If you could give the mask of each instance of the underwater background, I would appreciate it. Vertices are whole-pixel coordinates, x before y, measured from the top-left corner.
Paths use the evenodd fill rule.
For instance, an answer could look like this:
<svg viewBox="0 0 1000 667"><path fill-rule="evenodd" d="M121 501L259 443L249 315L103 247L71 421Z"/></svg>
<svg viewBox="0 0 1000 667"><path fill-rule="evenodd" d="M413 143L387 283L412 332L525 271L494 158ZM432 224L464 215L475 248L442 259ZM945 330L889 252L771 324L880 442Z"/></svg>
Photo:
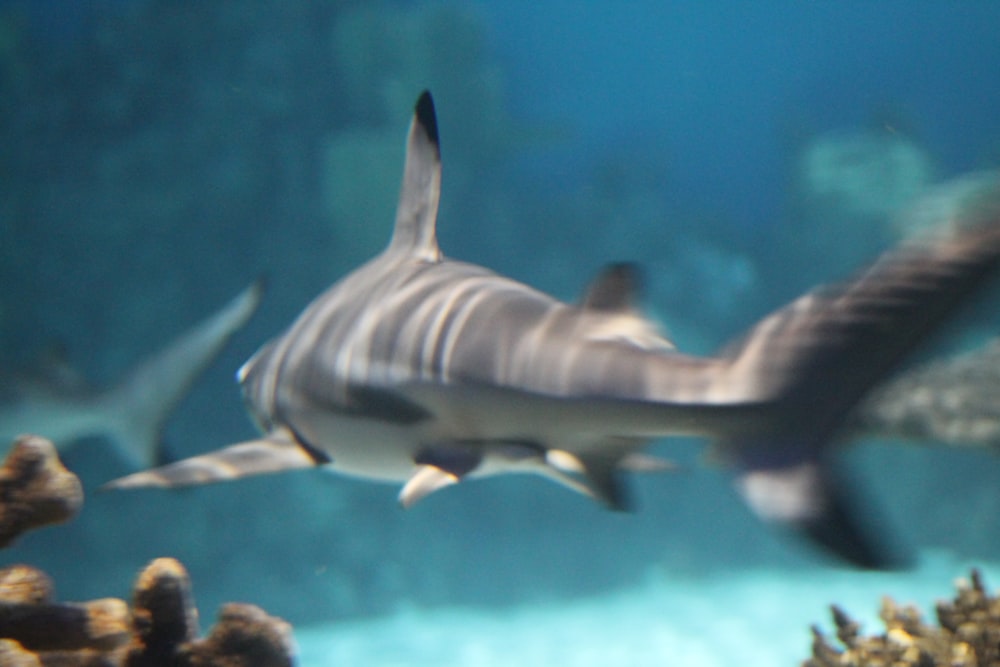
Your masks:
<svg viewBox="0 0 1000 667"><path fill-rule="evenodd" d="M105 386L263 274L269 283L262 307L172 415L163 438L169 457L190 456L255 436L233 378L236 369L326 286L385 246L391 228L412 104L425 87L436 97L444 167L439 236L445 254L485 265L570 301L608 261L636 260L646 273L645 303L682 350L708 354L762 315L816 284L844 276L906 233L914 203L930 185L1000 168L1000 3L990 1L762 2L508 2L0 0L0 368L28 368L56 344L90 382ZM842 453L903 542L923 554L917 570L889 575L853 572L797 541L767 530L741 505L725 471L705 460L703 442L676 438L653 449L681 463L679 472L637 478L638 513L618 515L534 477L465 483L402 512L394 488L315 472L297 472L181 491L97 492L99 484L131 471L109 442L88 438L62 455L90 491L83 514L71 524L30 534L0 560L33 563L52 575L64 600L126 595L137 570L156 556L174 556L188 568L205 618L225 600L252 602L296 625L304 665L513 664L795 664L808 656L811 624L827 624L826 604L838 602L871 619L882 594L927 604L975 563L1000 586L1000 461L989 451L863 440ZM928 356L980 344L1000 331L995 297L962 319Z"/></svg>

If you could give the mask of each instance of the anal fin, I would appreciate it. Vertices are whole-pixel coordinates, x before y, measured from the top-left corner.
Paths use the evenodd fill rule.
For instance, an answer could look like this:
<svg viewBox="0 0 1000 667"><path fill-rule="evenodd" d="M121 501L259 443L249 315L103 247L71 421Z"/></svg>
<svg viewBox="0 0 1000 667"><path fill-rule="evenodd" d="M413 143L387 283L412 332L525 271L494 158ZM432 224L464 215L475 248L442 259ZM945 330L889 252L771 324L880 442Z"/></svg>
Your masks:
<svg viewBox="0 0 1000 667"><path fill-rule="evenodd" d="M629 511L633 506L622 472L623 468L622 464L627 452L617 452L613 455L603 455L595 453L576 453L559 449L551 449L546 452L545 458L547 465L544 474L555 481L603 503L611 509L618 511Z"/></svg>
<svg viewBox="0 0 1000 667"><path fill-rule="evenodd" d="M541 472L554 481L604 504L611 509L618 511L631 511L634 506L624 473L658 473L675 469L676 465L672 462L655 456L632 450L634 444L627 439L614 438L607 441L611 453L601 454L591 452L578 454L563 449L549 449L545 456L546 467Z"/></svg>
<svg viewBox="0 0 1000 667"><path fill-rule="evenodd" d="M621 457L591 456L579 456L584 468L583 476L586 484L596 498L605 504L609 508L616 511L632 511L634 507L634 502L625 479L619 466Z"/></svg>

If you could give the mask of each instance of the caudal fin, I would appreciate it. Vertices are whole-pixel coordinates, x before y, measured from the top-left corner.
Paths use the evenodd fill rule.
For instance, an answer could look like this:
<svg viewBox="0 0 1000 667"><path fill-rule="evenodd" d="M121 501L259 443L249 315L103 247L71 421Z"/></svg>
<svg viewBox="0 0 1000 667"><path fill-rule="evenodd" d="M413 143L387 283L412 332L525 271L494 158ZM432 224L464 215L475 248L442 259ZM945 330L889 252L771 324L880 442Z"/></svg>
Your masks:
<svg viewBox="0 0 1000 667"><path fill-rule="evenodd" d="M230 339L247 321L258 307L262 292L262 281L257 281L243 291L220 310L138 365L117 385L101 398L101 408L114 441L128 460L137 467L145 468L155 464L163 427L167 418L191 387L197 378L220 352Z"/></svg>
<svg viewBox="0 0 1000 667"><path fill-rule="evenodd" d="M883 567L896 561L873 535L878 531L867 518L867 508L851 508L856 493L830 467L829 442L837 436L847 417L871 388L888 377L914 348L918 346L1000 270L1000 224L1000 220L942 237L911 241L889 252L851 282L805 295L759 322L745 338L725 352L731 363L726 379L731 391L769 400L777 407L769 429L722 443L723 452L739 469L737 487L752 509L762 518L793 527L846 560L865 567Z"/></svg>

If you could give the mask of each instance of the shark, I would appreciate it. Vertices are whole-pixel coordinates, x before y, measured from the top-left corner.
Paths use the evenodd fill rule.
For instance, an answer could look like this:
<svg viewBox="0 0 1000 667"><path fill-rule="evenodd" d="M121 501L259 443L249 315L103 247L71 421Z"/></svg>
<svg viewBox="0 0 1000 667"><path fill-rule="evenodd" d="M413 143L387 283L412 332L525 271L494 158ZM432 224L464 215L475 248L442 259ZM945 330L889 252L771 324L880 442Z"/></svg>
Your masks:
<svg viewBox="0 0 1000 667"><path fill-rule="evenodd" d="M4 376L0 399L0 437L10 440L24 433L42 434L63 451L84 437L103 436L112 443L125 461L135 469L147 468L159 462L162 430L167 419L203 372L258 308L262 293L262 281L255 281L219 310L126 372L120 381L107 388L94 388L61 359L54 359L33 373L12 373Z"/></svg>
<svg viewBox="0 0 1000 667"><path fill-rule="evenodd" d="M426 90L417 101L407 137L401 189L392 237L385 250L317 296L284 333L262 347L236 374L245 400L263 435L222 449L114 480L106 488L175 487L313 467L400 485L399 500L405 508L440 490L471 479L518 473L538 474L618 511L632 506L628 474L664 467L645 450L656 439L678 435L707 437L718 459L731 468L734 486L753 512L770 524L789 528L850 563L867 568L893 567L901 561L872 526L869 507L858 504L856 488L835 455L841 431L861 399L1000 270L1000 220L902 242L852 278L810 291L764 317L745 334L708 357L683 354L638 307L639 276L632 264L611 264L597 274L578 303L568 303L483 267L444 256L435 234L442 176L439 131L432 96Z"/></svg>

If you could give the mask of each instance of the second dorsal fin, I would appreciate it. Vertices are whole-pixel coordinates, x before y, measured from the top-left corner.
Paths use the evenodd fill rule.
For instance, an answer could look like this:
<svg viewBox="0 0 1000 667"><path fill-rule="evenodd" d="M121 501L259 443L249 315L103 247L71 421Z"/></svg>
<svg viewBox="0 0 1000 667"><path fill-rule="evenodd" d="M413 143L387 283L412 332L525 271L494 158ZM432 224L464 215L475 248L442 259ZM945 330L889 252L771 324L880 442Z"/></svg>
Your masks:
<svg viewBox="0 0 1000 667"><path fill-rule="evenodd" d="M640 271L634 263L620 262L607 265L601 270L588 286L581 305L587 309L611 312L630 312L635 310L641 280Z"/></svg>

